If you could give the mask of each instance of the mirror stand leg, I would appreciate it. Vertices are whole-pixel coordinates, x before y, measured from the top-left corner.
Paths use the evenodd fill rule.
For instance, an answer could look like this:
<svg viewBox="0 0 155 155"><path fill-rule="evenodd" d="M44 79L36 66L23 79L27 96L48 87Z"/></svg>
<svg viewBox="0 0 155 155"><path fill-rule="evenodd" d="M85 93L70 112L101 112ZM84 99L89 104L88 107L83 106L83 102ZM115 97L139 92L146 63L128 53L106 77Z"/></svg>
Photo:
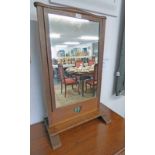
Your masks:
<svg viewBox="0 0 155 155"><path fill-rule="evenodd" d="M61 145L61 141L59 135L57 135L53 136L49 134L50 141L53 149L54 150L60 147L61 147L62 143Z"/></svg>
<svg viewBox="0 0 155 155"><path fill-rule="evenodd" d="M46 129L47 130L51 145L53 149L54 150L60 147L61 147L62 143L61 145L61 141L60 138L58 134L56 135L52 135L52 134L49 129L48 123L48 119L46 116L44 119L44 122Z"/></svg>
<svg viewBox="0 0 155 155"><path fill-rule="evenodd" d="M111 123L111 119L108 118L107 115L100 115L100 117L105 123L106 124L110 124Z"/></svg>

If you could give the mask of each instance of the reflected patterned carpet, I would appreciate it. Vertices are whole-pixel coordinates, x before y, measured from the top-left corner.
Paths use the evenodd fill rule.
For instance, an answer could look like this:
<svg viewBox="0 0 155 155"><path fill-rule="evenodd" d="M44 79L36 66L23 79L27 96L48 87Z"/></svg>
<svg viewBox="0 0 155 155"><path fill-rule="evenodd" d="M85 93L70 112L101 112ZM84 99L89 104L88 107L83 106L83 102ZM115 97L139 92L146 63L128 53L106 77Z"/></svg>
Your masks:
<svg viewBox="0 0 155 155"><path fill-rule="evenodd" d="M55 91L56 107L59 108L57 107L65 106L69 104L73 104L78 102L87 100L93 98L94 98L92 91L92 89L88 88L87 92L84 91L84 96L81 96L81 94L79 96L78 90L78 86L74 85L72 90L72 86L70 85L71 86L67 86L66 97L65 99L65 88L63 84L63 90L61 95L61 86L62 85L58 84L54 86L55 90ZM81 88L80 91L81 92Z"/></svg>

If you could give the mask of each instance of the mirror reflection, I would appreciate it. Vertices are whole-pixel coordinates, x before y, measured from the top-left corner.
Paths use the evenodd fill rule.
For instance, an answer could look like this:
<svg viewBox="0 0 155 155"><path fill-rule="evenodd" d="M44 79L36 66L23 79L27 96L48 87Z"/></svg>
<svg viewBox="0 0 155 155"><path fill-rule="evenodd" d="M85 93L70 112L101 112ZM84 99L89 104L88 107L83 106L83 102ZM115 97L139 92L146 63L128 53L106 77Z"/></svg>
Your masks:
<svg viewBox="0 0 155 155"><path fill-rule="evenodd" d="M56 108L83 101L91 99L96 96L97 84L98 59L98 53L99 27L99 23L91 21L84 19L65 16L52 14L48 14L51 49L51 55L53 72L54 90L55 94Z"/></svg>

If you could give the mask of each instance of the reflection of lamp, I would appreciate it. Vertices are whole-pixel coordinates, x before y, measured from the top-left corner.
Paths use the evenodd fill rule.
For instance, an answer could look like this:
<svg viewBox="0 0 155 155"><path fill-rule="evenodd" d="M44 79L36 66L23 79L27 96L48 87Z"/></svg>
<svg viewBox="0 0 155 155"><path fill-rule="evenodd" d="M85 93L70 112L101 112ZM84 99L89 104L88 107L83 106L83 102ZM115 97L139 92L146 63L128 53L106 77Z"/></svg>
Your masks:
<svg viewBox="0 0 155 155"><path fill-rule="evenodd" d="M65 48L69 46L65 45L57 45L54 47L59 48Z"/></svg>
<svg viewBox="0 0 155 155"><path fill-rule="evenodd" d="M64 42L64 44L69 45L79 45L81 43L77 42Z"/></svg>
<svg viewBox="0 0 155 155"><path fill-rule="evenodd" d="M80 37L79 38L79 39L84 40L99 40L99 37L97 36L82 36Z"/></svg>
<svg viewBox="0 0 155 155"><path fill-rule="evenodd" d="M50 38L60 38L61 35L57 33L51 33L50 36Z"/></svg>
<svg viewBox="0 0 155 155"><path fill-rule="evenodd" d="M68 47L67 45L56 45L55 48L57 51L60 50L64 49Z"/></svg>

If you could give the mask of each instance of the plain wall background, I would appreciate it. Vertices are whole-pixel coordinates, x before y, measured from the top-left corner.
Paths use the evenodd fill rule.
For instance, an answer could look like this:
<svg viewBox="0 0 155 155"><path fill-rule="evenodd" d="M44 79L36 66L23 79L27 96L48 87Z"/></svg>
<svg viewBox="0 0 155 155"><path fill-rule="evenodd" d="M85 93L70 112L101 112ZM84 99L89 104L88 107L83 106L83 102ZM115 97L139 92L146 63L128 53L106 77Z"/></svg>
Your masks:
<svg viewBox="0 0 155 155"><path fill-rule="evenodd" d="M124 22L124 17L123 13L124 9L123 7L124 3L124 0L121 0L118 7L118 12L117 16L107 16L106 26L105 37L104 58L103 63L102 84L101 91L101 102L120 115L124 117L125 115L125 97L123 96L116 96L114 95L114 91L115 73L117 65L117 60L119 52L120 45L122 37L122 29ZM32 20L30 22L31 36L30 34L31 50L31 55L30 76L30 106L31 110L30 111L31 116L30 117L30 123L33 124L43 120L43 118L45 114L45 110L43 104L43 97L42 86L41 73L40 54L39 56L40 49L38 31L38 26L36 21ZM71 5L72 3L70 0L70 4L67 5ZM88 4L88 8L89 10L89 6Z"/></svg>
<svg viewBox="0 0 155 155"><path fill-rule="evenodd" d="M123 33L125 20L125 11L124 4L125 4L124 0L120 0L120 2L118 8L118 16L116 17L107 16L106 26L105 41L104 55L103 66L102 81L101 98L101 102L108 106L108 107L122 116L125 117L125 96L115 96L114 92L115 82L115 74L117 69L119 52L120 52L122 37L123 37Z"/></svg>
<svg viewBox="0 0 155 155"><path fill-rule="evenodd" d="M30 21L30 54L31 58L30 71L30 123L32 124L41 121L43 118L45 110L44 108L43 101L43 92L42 87L41 70L41 65L40 52L39 37L38 30L38 26L36 21Z"/></svg>

